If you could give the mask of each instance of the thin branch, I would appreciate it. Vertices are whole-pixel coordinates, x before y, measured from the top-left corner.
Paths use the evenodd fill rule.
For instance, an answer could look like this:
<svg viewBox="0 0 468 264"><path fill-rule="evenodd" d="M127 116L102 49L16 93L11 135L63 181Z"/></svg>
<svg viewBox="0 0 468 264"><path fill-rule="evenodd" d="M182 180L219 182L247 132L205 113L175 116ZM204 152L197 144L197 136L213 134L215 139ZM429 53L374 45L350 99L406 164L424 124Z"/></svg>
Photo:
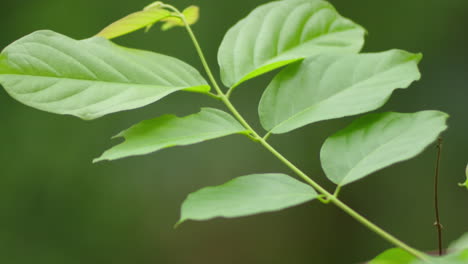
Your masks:
<svg viewBox="0 0 468 264"><path fill-rule="evenodd" d="M435 225L437 229L438 241L438 252L439 256L443 255L442 229L443 227L440 221L439 204L438 184L439 180L440 172L439 174L440 168L440 162L442 147L442 138L438 138L437 149L437 155L435 172L434 191L434 196L435 214L436 220L434 224L434 227Z"/></svg>
<svg viewBox="0 0 468 264"><path fill-rule="evenodd" d="M200 46L190 26L186 21L184 16L175 8L169 5L165 5L179 14L183 20L188 33L194 45L206 72L212 84L225 105L239 122L250 132L249 137L250 137L259 143L306 182L317 190L321 194L320 198L323 199L325 198L359 222L389 242L403 249L409 253L426 262L431 263L426 254L423 253L409 246L368 220L338 199L304 173L274 148L254 130L233 105L226 95L222 91L217 83L207 62Z"/></svg>

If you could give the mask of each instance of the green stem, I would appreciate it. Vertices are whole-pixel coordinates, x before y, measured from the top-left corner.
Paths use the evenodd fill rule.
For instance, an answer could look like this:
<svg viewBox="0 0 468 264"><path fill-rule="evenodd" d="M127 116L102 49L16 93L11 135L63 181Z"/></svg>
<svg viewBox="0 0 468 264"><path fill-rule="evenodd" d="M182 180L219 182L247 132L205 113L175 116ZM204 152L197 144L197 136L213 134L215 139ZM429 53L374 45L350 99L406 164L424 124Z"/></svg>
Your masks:
<svg viewBox="0 0 468 264"><path fill-rule="evenodd" d="M416 257L429 263L431 262L425 254L411 247L400 240L393 236L364 217L344 203L313 180L281 154L253 129L233 105L230 101L227 95L223 93L216 80L212 72L196 37L191 28L186 21L182 13L172 6L167 5L167 7L172 9L179 14L185 25L187 31L193 43L200 58L204 68L213 86L217 92L219 97L234 116L246 129L248 129L252 137L295 173L306 182L314 188L328 200L356 220L389 242L415 256Z"/></svg>

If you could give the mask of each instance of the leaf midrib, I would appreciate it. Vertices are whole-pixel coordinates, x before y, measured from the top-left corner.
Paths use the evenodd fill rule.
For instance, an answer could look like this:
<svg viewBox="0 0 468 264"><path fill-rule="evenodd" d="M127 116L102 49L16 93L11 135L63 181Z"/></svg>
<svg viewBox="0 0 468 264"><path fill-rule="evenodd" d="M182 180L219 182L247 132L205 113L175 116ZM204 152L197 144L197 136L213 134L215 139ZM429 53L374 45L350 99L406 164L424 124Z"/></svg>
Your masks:
<svg viewBox="0 0 468 264"><path fill-rule="evenodd" d="M375 148L365 156L364 156L351 168L350 168L348 172L343 178L337 185L342 186L344 182L355 169L366 160L375 153L377 152L385 146L386 146L392 143L398 138L403 135L413 134L411 133L414 126L412 125L413 126L409 129L404 130L403 133L399 133L394 136L389 140ZM392 122L395 118L391 120L388 122ZM367 175L371 173L374 173L372 172L368 173L367 174Z"/></svg>
<svg viewBox="0 0 468 264"><path fill-rule="evenodd" d="M281 53L277 53L273 58L267 61L259 66L254 65L257 69L262 68L274 63L289 60L297 59L297 60L306 58L308 56L303 56L292 58L287 58L279 60L277 59L283 57L284 57L289 53L293 53L295 49L299 49L302 45L307 45L311 43L311 42L315 42L321 39L329 36L347 31L357 30L355 29L357 28L347 28L340 30L334 31L331 33L325 33L311 39L304 42L301 42L300 44L282 51ZM247 75L251 73L251 72L247 74ZM253 72L257 70L252 71Z"/></svg>
<svg viewBox="0 0 468 264"><path fill-rule="evenodd" d="M378 75L375 75L360 81L352 85L345 89L341 90L337 93L332 94L324 99L317 103L307 107L304 109L296 113L292 116L282 121L278 124L273 127L270 131L273 131L279 127L305 113L306 112L311 110L311 108L318 107L316 106L322 104L327 101L328 101L344 92L370 80L374 78ZM377 74L380 75L384 74L411 61L416 57L412 56L407 60L402 61L402 63L397 66L388 69ZM400 88L396 88L394 89L398 89Z"/></svg>
<svg viewBox="0 0 468 264"><path fill-rule="evenodd" d="M239 81L230 87L235 87L239 85L245 77L262 68L274 63L294 59L300 60L305 58L308 56L303 56L292 58L288 58L277 60L280 58L285 56L289 53L293 53L295 49L297 49L302 46L310 44L312 42L316 42L319 40L328 36L333 36L333 35L348 31L363 30L363 28L357 24L353 24L348 27L333 31L329 32L325 32L308 40L301 42L297 45L286 49L279 52L277 51L275 56L267 61L257 66L255 62L256 61L252 61L252 65L254 66L254 70L249 71L242 75ZM333 7L329 6L324 6L314 11L314 15L310 16L312 17L320 11L325 9L329 9L333 11L337 11ZM337 17L329 24L333 24L336 21L340 19L348 20L337 13ZM241 31L236 33L237 37L238 37ZM237 44L234 44L234 48L238 46ZM279 34L281 35L281 31Z"/></svg>
<svg viewBox="0 0 468 264"><path fill-rule="evenodd" d="M4 76L25 76L33 78L54 79L73 81L81 82L100 83L119 85L131 85L151 87L159 88L178 89L182 89L196 87L200 87L207 86L209 85L204 85L182 86L168 86L152 84L135 83L125 82L105 81L99 80L95 80L73 77L60 77L54 76L36 75L16 73L10 74L1 74L0 72L0 84L1 82L1 77ZM14 93L19 94L30 94L35 93L37 92L27 93L18 93L14 92Z"/></svg>
<svg viewBox="0 0 468 264"><path fill-rule="evenodd" d="M152 146L157 145L161 146L155 150L150 150L150 153L156 152L165 148L173 146L179 146L190 145L198 142L191 143L175 144L167 144L165 141L174 141L182 140L215 135L220 135L210 139L217 138L234 134L241 134L249 132L244 130L242 131L236 131L224 132L220 131L212 132L201 133L196 135L184 136L169 138L162 142L158 142L152 143L142 147L135 148L135 151L139 151L144 150ZM125 145L131 144L132 139L129 139L130 135L122 135L125 140L124 142L107 151L109 154L104 153L102 156L95 159L96 161L107 160L113 160L131 156L144 155L141 153L136 153L129 155L118 156L113 158L105 157L116 151L115 149L120 146L121 148ZM202 138L201 141L205 141Z"/></svg>
<svg viewBox="0 0 468 264"><path fill-rule="evenodd" d="M234 88L238 86L242 83L249 79L253 78L252 77L248 78L247 77L256 72L259 71L264 68L276 63L291 61L289 64L302 60L308 57L309 56L303 56L287 58L288 53L293 53L294 49L298 49L301 45L316 41L321 38L332 35L336 33L339 33L350 30L355 30L353 29L343 29L345 30L335 31L331 34L323 34L317 37L302 43L299 45L288 49L283 52L278 54L273 57L275 58L270 59L259 66L255 66L255 64L253 64L255 69L250 71L243 75L241 79L233 85L232 84L231 88ZM282 66L287 66L288 64L284 65Z"/></svg>

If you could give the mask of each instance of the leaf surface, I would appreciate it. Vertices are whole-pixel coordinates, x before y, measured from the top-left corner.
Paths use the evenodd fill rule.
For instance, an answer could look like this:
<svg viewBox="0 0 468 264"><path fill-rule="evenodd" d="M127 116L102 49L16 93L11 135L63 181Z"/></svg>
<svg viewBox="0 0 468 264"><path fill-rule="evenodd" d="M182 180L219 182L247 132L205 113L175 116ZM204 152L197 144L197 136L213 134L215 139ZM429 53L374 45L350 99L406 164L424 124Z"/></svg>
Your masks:
<svg viewBox="0 0 468 264"><path fill-rule="evenodd" d="M100 157L94 160L94 162L105 160L113 160L126 157L138 155L143 155L174 146L180 146L192 144L233 134L238 134L247 133L246 129L241 126L232 116L220 110L208 108L203 108L199 113L180 118L173 115L167 115L153 119L144 121L119 134L115 137L124 137L126 141L108 150Z"/></svg>
<svg viewBox="0 0 468 264"><path fill-rule="evenodd" d="M430 257L430 264L464 264L468 263L468 249L461 251L457 252L448 254L440 257L439 256L435 257ZM417 260L411 263L412 264L426 264L427 262L419 260Z"/></svg>
<svg viewBox="0 0 468 264"><path fill-rule="evenodd" d="M468 260L468 250L452 253L442 256L438 256L434 257L432 256L428 256L429 262L419 260L415 257L403 250L399 248L395 248L386 251L381 254L371 261L370 260L369 264L428 264L466 264Z"/></svg>
<svg viewBox="0 0 468 264"><path fill-rule="evenodd" d="M120 36L125 35L138 30L152 25L162 20L171 16L171 12L167 10L157 7L155 7L133 13L123 18L118 20L106 27L100 32L96 35L108 39L112 39Z"/></svg>
<svg viewBox="0 0 468 264"><path fill-rule="evenodd" d="M462 251L464 250L468 250L468 233L463 234L458 240L452 242L449 246L449 251L454 252Z"/></svg>
<svg viewBox="0 0 468 264"><path fill-rule="evenodd" d="M407 88L412 82L419 79L420 75L417 65L421 58L421 54L414 54L399 50L391 50L386 52L365 54L354 54L341 56L337 55L321 55L290 66L277 75L265 91L261 99L259 107L259 114L262 125L266 130L276 134L290 131L315 122L363 113L379 108L386 102L396 88Z"/></svg>
<svg viewBox="0 0 468 264"><path fill-rule="evenodd" d="M439 134L447 128L446 124L447 114L437 111L423 111L410 114L396 113L370 114L358 119L349 126L327 139L322 147L320 155L322 166L328 178L336 184L342 186L360 179L376 171L398 162L404 161L414 157L420 153L437 138Z"/></svg>
<svg viewBox="0 0 468 264"><path fill-rule="evenodd" d="M313 200L318 196L313 188L289 176L282 174L254 174L246 176L239 177L219 186L204 188L189 195L187 199L183 202L179 224L187 220L207 220L218 217L232 218L252 215L261 213L277 211Z"/></svg>
<svg viewBox="0 0 468 264"><path fill-rule="evenodd" d="M197 70L180 60L167 56L151 52L121 47L105 39L98 37L78 41L51 31L37 31L13 43L2 52L0 58L0 83L13 98L29 106L52 113L73 115L85 119L94 119L110 113L138 108L154 102L176 91L183 90L205 93L211 89Z"/></svg>
<svg viewBox="0 0 468 264"><path fill-rule="evenodd" d="M363 45L365 31L362 27L339 15L332 5L327 2L319 0L284 0L265 4L255 9L245 18L240 21L229 30L222 41L218 54L218 58L223 83L229 87L234 87L247 80L304 58L326 52L341 53L356 53L360 51Z"/></svg>
<svg viewBox="0 0 468 264"><path fill-rule="evenodd" d="M394 248L392 249L387 250L378 256L368 263L369 264L410 264L417 259L415 257L407 252L399 248Z"/></svg>
<svg viewBox="0 0 468 264"><path fill-rule="evenodd" d="M183 14L188 25L192 25L196 23L199 19L200 13L199 7L198 6L194 6L192 5L183 10L182 13ZM184 27L185 25L183 20L178 17L171 17L163 19L164 23L161 28L164 32L174 27Z"/></svg>

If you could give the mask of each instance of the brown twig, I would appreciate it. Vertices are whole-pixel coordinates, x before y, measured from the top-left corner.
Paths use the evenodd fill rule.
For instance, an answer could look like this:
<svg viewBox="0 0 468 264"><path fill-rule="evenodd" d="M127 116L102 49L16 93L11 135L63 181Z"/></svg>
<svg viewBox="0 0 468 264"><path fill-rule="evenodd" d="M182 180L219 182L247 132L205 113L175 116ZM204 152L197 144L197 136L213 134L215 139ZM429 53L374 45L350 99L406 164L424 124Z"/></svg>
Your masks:
<svg viewBox="0 0 468 264"><path fill-rule="evenodd" d="M442 147L442 138L438 138L437 149L437 155L435 172L434 193L434 198L435 212L436 222L433 224L435 225L437 229L438 239L438 251L439 255L443 255L442 231L443 226L440 221L438 191L439 172L440 168L440 162Z"/></svg>

